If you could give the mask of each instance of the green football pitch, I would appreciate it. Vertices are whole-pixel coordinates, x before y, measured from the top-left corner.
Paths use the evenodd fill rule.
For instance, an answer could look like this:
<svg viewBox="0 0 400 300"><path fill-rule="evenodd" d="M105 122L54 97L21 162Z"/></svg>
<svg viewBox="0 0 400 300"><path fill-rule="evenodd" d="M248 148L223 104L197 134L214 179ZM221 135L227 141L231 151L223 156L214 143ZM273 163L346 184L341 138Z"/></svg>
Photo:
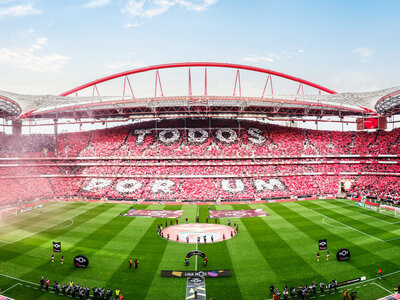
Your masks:
<svg viewBox="0 0 400 300"><path fill-rule="evenodd" d="M187 218L193 223L198 213L202 223L208 215L208 208L213 210L238 209L264 209L270 216L263 217L231 219L240 226L238 235L232 239L212 244L201 244L197 247L207 255L209 265L204 267L198 259L198 270L232 269L232 276L223 278L206 278L206 299L270 299L269 287L271 283L282 291L283 286L309 285L313 280L326 282L335 279L339 282L365 276L367 280L345 287L351 291L358 290L358 299L376 299L389 294L400 281L400 219L357 207L351 200L318 200L312 201L243 205L217 205L213 206L177 205L170 206L154 205L134 205L134 208L147 209L183 210L182 219ZM0 287L3 295L16 299L59 299L68 297L40 290L37 285L41 276L63 283L71 281L91 287L119 288L126 299L186 299L186 278L161 278L161 270L195 270L195 259L191 258L190 266L185 267L184 260L187 253L195 249L196 245L178 243L161 239L157 234L157 224L164 223L166 219L119 216L130 209L131 204L117 204L73 202L67 203L55 202L46 204L42 215L32 212L0 220ZM331 256L328 262L325 257L326 252L322 250L320 263L316 259L319 239L327 239ZM86 255L90 262L88 269L79 269L74 266L73 259L78 254ZM55 262L51 263L52 241L61 241L64 264L60 264L60 254L55 254ZM350 261L338 262L335 255L339 248L348 248L351 252ZM342 299L343 287L334 294L316 295L315 299ZM139 269L128 269L128 258L140 260ZM379 267L385 272L382 280L377 279ZM221 224L226 224L228 219L220 219Z"/></svg>

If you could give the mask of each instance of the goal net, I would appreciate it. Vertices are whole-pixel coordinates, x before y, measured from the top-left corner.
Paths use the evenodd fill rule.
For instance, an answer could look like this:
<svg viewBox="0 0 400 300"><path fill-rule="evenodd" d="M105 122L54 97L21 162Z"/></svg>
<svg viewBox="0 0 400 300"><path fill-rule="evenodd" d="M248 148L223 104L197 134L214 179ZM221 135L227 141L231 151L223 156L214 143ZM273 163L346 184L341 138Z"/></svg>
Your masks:
<svg viewBox="0 0 400 300"><path fill-rule="evenodd" d="M35 205L31 205L22 207L8 207L1 209L0 210L0 220L5 220L16 217L17 216L23 218L31 217L32 216L43 215L44 211L44 207L43 204L33 204Z"/></svg>
<svg viewBox="0 0 400 300"><path fill-rule="evenodd" d="M380 205L379 210L380 213L388 215L395 217L400 217L400 208L387 205Z"/></svg>
<svg viewBox="0 0 400 300"><path fill-rule="evenodd" d="M8 218L10 218L17 215L17 207L11 207L9 208L4 208L0 210L0 220L4 220Z"/></svg>

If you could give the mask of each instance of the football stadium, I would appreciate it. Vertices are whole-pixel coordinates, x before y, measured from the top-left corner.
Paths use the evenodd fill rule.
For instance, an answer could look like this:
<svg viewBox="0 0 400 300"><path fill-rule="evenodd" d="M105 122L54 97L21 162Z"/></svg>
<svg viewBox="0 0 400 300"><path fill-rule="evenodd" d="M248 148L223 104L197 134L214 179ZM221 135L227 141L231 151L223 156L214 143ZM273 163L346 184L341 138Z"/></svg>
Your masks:
<svg viewBox="0 0 400 300"><path fill-rule="evenodd" d="M1 115L12 128L12 134L1 134L1 273L0 280L4 295L13 299L53 299L64 297L108 299L121 293L125 299L209 299L275 299L279 293L284 297L340 299L345 291L362 299L375 299L392 293L399 283L400 273L398 248L400 241L400 214L398 187L400 144L400 129L386 130L389 117L397 112L400 101L400 87L364 93L339 93L299 78L266 69L237 64L196 62L158 65L124 72L93 81L56 96L23 95L1 92ZM210 96L207 88L208 74L216 68L232 69L235 78L233 95ZM187 74L187 95L165 96L162 90L161 71L175 68ZM330 117L346 123L355 118L358 131L335 131L300 128L292 125L300 120L318 122ZM255 71L266 78L259 97L242 96L240 73ZM135 98L132 76L153 71L155 82L154 97ZM275 76L297 85L297 93L290 95L273 94ZM98 124L98 129L66 133L57 129L67 121ZM53 134L21 134L22 125L34 126L43 122L52 123ZM203 72L204 94L195 96L191 91L191 72ZM100 96L103 85L116 80L122 84L122 96ZM271 121L287 119L287 125L274 125ZM303 93L304 86L315 92Z"/></svg>
<svg viewBox="0 0 400 300"><path fill-rule="evenodd" d="M216 55L218 47L204 54L191 53L190 60L178 50L183 44L165 44L165 50L178 53L169 57L153 51L154 36L139 36L152 21L162 27L149 30L162 40L183 37L182 24L157 23L156 19L192 18L188 28L213 32L204 21L217 22L214 13L222 18L222 0L180 1L123 1L127 6L117 6L121 15L129 20L122 27L143 42L138 48L160 64L115 64L105 72L98 71L106 61L98 60L103 48L125 45L116 30L98 44L85 63L72 54L88 48L83 39L69 40L70 36L98 39L103 35L88 34L84 26L101 25L92 19L91 11L105 18L116 1L92 0L80 7L84 12L79 22L72 17L78 6L52 7L55 16L46 20L49 30L66 37L64 48L83 72L69 70L67 64L70 59L59 54L39 55L48 46L47 38L39 38L25 51L0 45L0 65L5 66L0 78L0 270L0 300L61 299L201 299L259 299L400 300L400 84L400 80L384 80L382 70L396 69L397 60L375 69L368 65L380 54L371 48L354 48L351 52L360 59L360 69L378 73L382 80L374 84L367 78L353 73L344 81L329 81L315 54L308 68L298 62L304 53L323 50L299 49L294 51L235 57L235 50L245 55L246 48L224 40L226 32L218 37L231 47L232 54ZM0 23L6 24L8 18L33 18L27 35L36 35L46 15L44 2L0 1ZM3 39L11 41L28 38L20 32ZM262 13L253 10L244 18L248 23ZM246 26L247 32L257 31L254 24ZM334 60L344 71L347 67L343 61ZM187 40L193 42L202 35L195 34ZM123 55L115 49L108 57ZM323 56L335 56L325 48ZM72 23L63 23L64 14ZM335 24L325 14L327 24ZM362 88L354 80L363 81ZM332 74L335 79L344 74Z"/></svg>

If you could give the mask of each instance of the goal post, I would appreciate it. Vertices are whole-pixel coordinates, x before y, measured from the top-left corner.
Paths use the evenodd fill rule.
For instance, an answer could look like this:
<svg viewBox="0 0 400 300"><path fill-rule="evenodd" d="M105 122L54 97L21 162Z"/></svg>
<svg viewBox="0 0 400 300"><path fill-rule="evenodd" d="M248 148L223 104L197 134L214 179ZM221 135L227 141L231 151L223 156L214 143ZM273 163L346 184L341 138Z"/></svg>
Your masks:
<svg viewBox="0 0 400 300"><path fill-rule="evenodd" d="M18 212L18 208L16 207L11 207L9 208L4 208L0 210L0 220L2 220L6 219L10 217L17 216Z"/></svg>
<svg viewBox="0 0 400 300"><path fill-rule="evenodd" d="M31 215L42 215L43 213L44 208L43 204L39 203L35 203L34 205L30 205L22 207L21 206L18 210L18 214L20 215L22 214Z"/></svg>
<svg viewBox="0 0 400 300"><path fill-rule="evenodd" d="M379 210L380 213L396 217L399 217L400 215L400 208L388 205L380 205Z"/></svg>

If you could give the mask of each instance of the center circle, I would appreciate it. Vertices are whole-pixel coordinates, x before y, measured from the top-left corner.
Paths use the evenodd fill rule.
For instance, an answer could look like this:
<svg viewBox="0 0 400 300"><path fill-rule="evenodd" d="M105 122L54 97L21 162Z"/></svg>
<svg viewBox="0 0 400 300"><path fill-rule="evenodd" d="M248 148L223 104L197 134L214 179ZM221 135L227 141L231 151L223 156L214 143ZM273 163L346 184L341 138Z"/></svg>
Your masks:
<svg viewBox="0 0 400 300"><path fill-rule="evenodd" d="M197 243L207 243L218 242L230 239L236 235L235 229L229 226L225 225L216 224L198 223L191 223L187 224L173 225L166 228L162 229L161 233L163 237L176 242L196 244Z"/></svg>

